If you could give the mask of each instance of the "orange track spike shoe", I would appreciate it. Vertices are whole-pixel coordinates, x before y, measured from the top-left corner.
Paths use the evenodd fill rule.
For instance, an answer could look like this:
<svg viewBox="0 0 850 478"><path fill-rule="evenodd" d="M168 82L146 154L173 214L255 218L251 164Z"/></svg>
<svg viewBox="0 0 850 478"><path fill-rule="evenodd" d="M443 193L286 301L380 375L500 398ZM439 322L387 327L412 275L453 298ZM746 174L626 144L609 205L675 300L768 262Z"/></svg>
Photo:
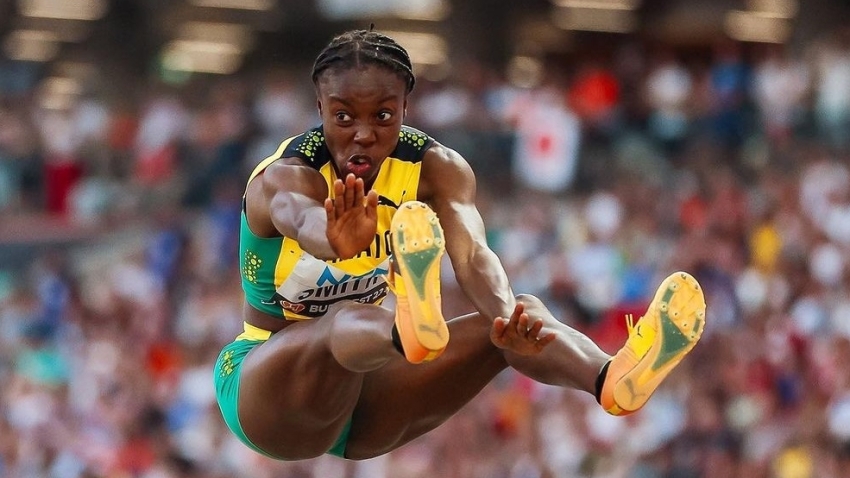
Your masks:
<svg viewBox="0 0 850 478"><path fill-rule="evenodd" d="M393 262L387 282L397 298L395 324L404 354L408 361L415 364L434 360L444 351L449 339L449 331L441 310L440 277L441 258L445 250L443 230L435 213L426 204L416 201L410 201L402 204L394 216L391 224L393 256Z"/></svg>
<svg viewBox="0 0 850 478"><path fill-rule="evenodd" d="M612 415L626 415L641 409L664 379L693 348L699 340L704 328L706 307L704 295L701 287L694 277L684 272L675 272L666 278L659 287L646 313L636 324L627 316L629 336L625 344L610 361L599 398L603 408Z"/></svg>

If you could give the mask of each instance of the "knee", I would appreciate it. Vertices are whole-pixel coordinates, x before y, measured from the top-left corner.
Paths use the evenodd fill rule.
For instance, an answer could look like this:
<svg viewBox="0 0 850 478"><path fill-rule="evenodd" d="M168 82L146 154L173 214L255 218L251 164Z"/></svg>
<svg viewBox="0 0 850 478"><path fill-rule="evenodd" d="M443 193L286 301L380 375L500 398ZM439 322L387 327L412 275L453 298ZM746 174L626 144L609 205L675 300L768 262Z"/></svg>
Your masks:
<svg viewBox="0 0 850 478"><path fill-rule="evenodd" d="M515 298L517 302L523 304L526 308L531 307L539 307L543 306L543 302L537 297L533 295L529 294L518 294Z"/></svg>
<svg viewBox="0 0 850 478"><path fill-rule="evenodd" d="M525 308L525 312L534 317L541 318L545 320L552 315L551 311L548 308L538 297L528 294L518 294L516 298L517 303L523 304Z"/></svg>
<svg viewBox="0 0 850 478"><path fill-rule="evenodd" d="M334 310L331 316L322 319L330 321L328 344L330 352L338 363L349 371L361 373L374 370L386 363L391 349L390 332L394 316L391 311L372 305L368 305L348 303L347 305Z"/></svg>

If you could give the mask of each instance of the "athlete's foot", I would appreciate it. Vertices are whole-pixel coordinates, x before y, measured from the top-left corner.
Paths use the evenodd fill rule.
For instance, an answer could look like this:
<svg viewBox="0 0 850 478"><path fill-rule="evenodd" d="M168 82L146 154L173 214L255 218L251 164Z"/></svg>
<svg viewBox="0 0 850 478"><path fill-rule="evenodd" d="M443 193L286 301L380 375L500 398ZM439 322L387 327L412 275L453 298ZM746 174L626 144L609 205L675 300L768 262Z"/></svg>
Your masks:
<svg viewBox="0 0 850 478"><path fill-rule="evenodd" d="M444 351L449 339L449 331L441 311L440 278L440 264L445 248L443 231L436 215L426 204L416 201L411 201L402 204L394 216L391 224L393 255L393 265L387 281L397 298L395 324L404 354L411 363L427 362L436 358Z"/></svg>
<svg viewBox="0 0 850 478"><path fill-rule="evenodd" d="M625 345L610 361L599 399L603 408L612 415L626 415L638 410L643 406L663 380L693 348L699 339L704 328L706 307L703 291L696 279L684 272L676 272L666 278L659 287L646 313L635 325L627 315L629 337Z"/></svg>

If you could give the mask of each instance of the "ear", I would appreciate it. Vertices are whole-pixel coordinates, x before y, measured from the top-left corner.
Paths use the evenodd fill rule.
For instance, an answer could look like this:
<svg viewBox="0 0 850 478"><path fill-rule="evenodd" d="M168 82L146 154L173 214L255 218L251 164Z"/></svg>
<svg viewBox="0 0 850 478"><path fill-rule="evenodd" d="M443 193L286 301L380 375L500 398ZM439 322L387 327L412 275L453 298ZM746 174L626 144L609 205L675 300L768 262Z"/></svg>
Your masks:
<svg viewBox="0 0 850 478"><path fill-rule="evenodd" d="M403 104L403 120L405 119L407 115L408 101L407 97L405 97Z"/></svg>
<svg viewBox="0 0 850 478"><path fill-rule="evenodd" d="M317 99L317 108L320 118L322 114L322 104L321 99Z"/></svg>

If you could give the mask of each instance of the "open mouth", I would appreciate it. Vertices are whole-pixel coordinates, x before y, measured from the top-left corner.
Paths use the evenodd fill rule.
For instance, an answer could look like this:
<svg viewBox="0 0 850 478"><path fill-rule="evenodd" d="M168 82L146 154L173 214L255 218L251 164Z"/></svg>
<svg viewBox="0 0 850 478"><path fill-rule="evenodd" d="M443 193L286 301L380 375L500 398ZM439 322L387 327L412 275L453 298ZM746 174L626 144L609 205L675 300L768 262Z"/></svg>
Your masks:
<svg viewBox="0 0 850 478"><path fill-rule="evenodd" d="M351 173L358 177L361 177L366 175L372 170L373 162L369 156L363 155L352 155L346 163L346 169Z"/></svg>

